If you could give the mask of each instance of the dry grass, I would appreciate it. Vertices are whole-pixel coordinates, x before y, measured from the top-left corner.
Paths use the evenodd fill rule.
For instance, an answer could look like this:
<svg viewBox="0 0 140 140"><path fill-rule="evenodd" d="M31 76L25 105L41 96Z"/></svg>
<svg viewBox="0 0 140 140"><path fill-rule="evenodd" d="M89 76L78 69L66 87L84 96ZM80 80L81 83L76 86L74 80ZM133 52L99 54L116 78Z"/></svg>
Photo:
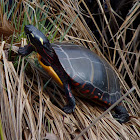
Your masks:
<svg viewBox="0 0 140 140"><path fill-rule="evenodd" d="M140 91L138 83L140 77L139 73L140 73L139 61L140 53L138 48L139 44L140 25L135 28L135 23L139 13L138 9L140 5L138 1L134 1L127 14L126 18L124 18L113 10L108 2L110 19L104 10L100 0L97 0L97 4L100 11L99 17L102 27L101 28L94 15L83 0L79 1L80 2L69 0L56 0L54 1L45 1L47 8L49 4L49 9L47 15L47 20L53 24L53 28L48 33L50 40L58 41L61 40L69 41L86 46L108 61L119 77L121 85L122 93L128 92L133 85L136 90L129 94L129 96L124 99L124 103L130 115L130 121L124 124L119 124L112 116L110 112L103 117L93 125L94 126L85 132L79 139L102 140L114 140L123 139L138 140L140 137L140 105L139 101L140 97ZM97 104L90 103L76 97L76 108L74 113L70 114L65 114L61 109L66 103L64 93L42 69L36 62L36 55L34 54L26 58L19 57L16 66L15 63L7 60L10 49L10 43L13 39L12 50L13 52L17 52L18 46L23 46L27 41L23 39L16 41L16 33L13 38L9 36L13 33L15 26L6 20L6 16L1 12L0 16L2 20L0 34L4 33L4 40L7 42L1 41L0 48L0 114L0 118L2 126L2 132L0 132L1 139L57 139L57 138L62 140L73 139L105 111L102 107L95 105ZM27 11L29 4L33 12L38 6L44 14L46 12L45 5L41 6L39 2L31 3L28 1L23 1L24 11L27 15L29 22L33 21ZM91 31L85 20L85 17L90 18L93 25L98 34L99 37L96 36L96 32ZM34 24L41 23L41 20L37 22L37 14L34 20ZM116 25L117 29L115 32L112 28L112 24ZM20 9L21 0L17 6L16 10ZM116 18L116 17L121 19L121 25ZM16 53L10 55L15 58L16 57ZM127 37L130 33L131 35L128 41ZM22 20L24 15L21 15L21 22ZM57 23L53 22L56 18Z"/></svg>

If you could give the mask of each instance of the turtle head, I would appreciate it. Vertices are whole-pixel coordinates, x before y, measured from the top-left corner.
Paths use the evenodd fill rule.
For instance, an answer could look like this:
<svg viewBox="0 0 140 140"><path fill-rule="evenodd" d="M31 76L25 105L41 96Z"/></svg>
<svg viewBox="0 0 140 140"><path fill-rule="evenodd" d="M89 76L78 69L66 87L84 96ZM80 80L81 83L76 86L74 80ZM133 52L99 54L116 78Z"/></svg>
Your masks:
<svg viewBox="0 0 140 140"><path fill-rule="evenodd" d="M24 28L25 33L27 36L28 41L35 47L37 51L40 50L44 49L43 48L47 50L49 52L51 52L53 50L49 42L49 41L45 35L35 27L32 25L26 25Z"/></svg>

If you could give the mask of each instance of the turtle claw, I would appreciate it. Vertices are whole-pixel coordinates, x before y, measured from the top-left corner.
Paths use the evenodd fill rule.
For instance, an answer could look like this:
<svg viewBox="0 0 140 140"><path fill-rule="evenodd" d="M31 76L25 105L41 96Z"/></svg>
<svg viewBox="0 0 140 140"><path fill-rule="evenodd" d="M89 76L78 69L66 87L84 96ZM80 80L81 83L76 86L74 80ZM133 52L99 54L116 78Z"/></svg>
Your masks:
<svg viewBox="0 0 140 140"><path fill-rule="evenodd" d="M25 56L27 53L23 47L20 47L18 51L18 55L19 54L23 56Z"/></svg>
<svg viewBox="0 0 140 140"><path fill-rule="evenodd" d="M127 114L116 114L112 116L121 124L126 122L129 121L129 115Z"/></svg>
<svg viewBox="0 0 140 140"><path fill-rule="evenodd" d="M67 114L69 114L73 112L74 112L75 109L76 108L70 105L67 105L63 107L63 111Z"/></svg>
<svg viewBox="0 0 140 140"><path fill-rule="evenodd" d="M113 113L113 117L120 123L121 123L121 124L126 122L129 121L129 115L127 111L124 106L120 105L119 105L114 108L115 110L114 109L115 113L114 115Z"/></svg>
<svg viewBox="0 0 140 140"><path fill-rule="evenodd" d="M24 56L28 55L33 51L35 50L33 46L30 44L26 45L24 47L20 47L18 51L18 54Z"/></svg>

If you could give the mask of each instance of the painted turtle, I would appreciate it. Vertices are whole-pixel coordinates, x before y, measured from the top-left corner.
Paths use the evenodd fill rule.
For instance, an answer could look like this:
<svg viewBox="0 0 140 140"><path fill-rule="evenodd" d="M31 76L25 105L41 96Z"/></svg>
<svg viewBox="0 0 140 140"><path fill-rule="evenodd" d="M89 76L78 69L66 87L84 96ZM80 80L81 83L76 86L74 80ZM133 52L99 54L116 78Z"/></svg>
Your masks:
<svg viewBox="0 0 140 140"><path fill-rule="evenodd" d="M116 75L112 69L106 61L98 56L94 53L90 51L90 50L78 45L58 43L54 44L50 44L48 40L45 35L32 25L26 25L24 29L30 44L23 47L20 47L18 53L21 55L27 55L34 51L38 53L40 63L45 69L55 80L58 83L64 88L68 102L68 104L63 108L64 112L69 113L73 112L75 108L75 99L72 93L71 89L73 88L78 90L80 95L91 100L95 100L103 102L108 105L110 105L117 101L121 97L120 88L119 82ZM121 123L125 122L129 120L129 116L127 111L124 106L120 103L119 105L114 108L115 112L115 118Z"/></svg>

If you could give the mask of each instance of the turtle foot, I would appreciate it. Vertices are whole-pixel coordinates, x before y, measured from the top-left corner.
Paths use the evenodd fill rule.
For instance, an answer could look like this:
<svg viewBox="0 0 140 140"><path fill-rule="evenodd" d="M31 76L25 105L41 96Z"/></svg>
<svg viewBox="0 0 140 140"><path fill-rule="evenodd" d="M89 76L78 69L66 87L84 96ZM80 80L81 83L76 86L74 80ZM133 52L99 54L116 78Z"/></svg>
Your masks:
<svg viewBox="0 0 140 140"><path fill-rule="evenodd" d="M127 122L128 120L129 122L129 115L125 107L121 105L119 105L114 108L115 114L113 115L114 119L115 117L117 121L122 124L123 123Z"/></svg>
<svg viewBox="0 0 140 140"><path fill-rule="evenodd" d="M34 47L30 44L26 45L24 47L20 47L18 51L18 54L24 56L28 55L33 51L35 51Z"/></svg>
<svg viewBox="0 0 140 140"><path fill-rule="evenodd" d="M74 107L70 105L66 105L65 107L64 105L63 111L68 114L72 113L72 111L73 113L75 109L75 105Z"/></svg>
<svg viewBox="0 0 140 140"><path fill-rule="evenodd" d="M23 56L24 56L29 53L24 49L26 48L20 47L18 51L18 55L19 54Z"/></svg>
<svg viewBox="0 0 140 140"><path fill-rule="evenodd" d="M121 122L121 124L126 122L129 121L129 115L127 114L116 114L112 116L119 122L120 124Z"/></svg>

